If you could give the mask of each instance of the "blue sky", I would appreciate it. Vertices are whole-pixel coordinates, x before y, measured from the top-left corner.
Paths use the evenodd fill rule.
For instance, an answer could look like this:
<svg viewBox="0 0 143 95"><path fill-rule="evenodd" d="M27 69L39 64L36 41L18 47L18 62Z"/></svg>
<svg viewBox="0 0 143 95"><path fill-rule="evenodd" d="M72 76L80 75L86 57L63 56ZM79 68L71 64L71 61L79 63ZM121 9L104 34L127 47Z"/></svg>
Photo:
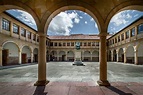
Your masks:
<svg viewBox="0 0 143 95"><path fill-rule="evenodd" d="M75 10L67 10L69 11L62 12L58 14L58 15L54 17L50 23L50 24L47 30L48 35L62 35L79 34L99 34L98 27L96 23L92 17L86 13L81 11ZM108 32L111 34L113 34L119 31L131 23L138 18L143 15L143 12L138 11L134 10L125 10L127 11L123 11L116 14L111 20L108 27ZM37 28L34 20L30 14L26 12L19 10L7 10L7 12L11 14L20 20L27 24L33 28L37 30Z"/></svg>

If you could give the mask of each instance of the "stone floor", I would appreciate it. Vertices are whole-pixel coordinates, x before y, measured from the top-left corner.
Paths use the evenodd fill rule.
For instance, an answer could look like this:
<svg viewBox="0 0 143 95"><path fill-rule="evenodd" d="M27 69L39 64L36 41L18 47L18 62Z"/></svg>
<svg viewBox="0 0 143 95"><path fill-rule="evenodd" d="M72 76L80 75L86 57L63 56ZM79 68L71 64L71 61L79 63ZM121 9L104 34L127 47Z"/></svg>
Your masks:
<svg viewBox="0 0 143 95"><path fill-rule="evenodd" d="M108 64L108 79L111 84L111 86L107 87L102 86L98 86L96 82L99 78L99 63L97 62L84 62L85 66L73 66L72 63L68 62L50 62L48 63L47 64L47 79L51 81L50 82L47 86L41 86L37 87L32 85L37 81L37 64L27 64L14 66L10 66L0 67L0 95L143 95L143 65L123 64L124 63L110 62Z"/></svg>

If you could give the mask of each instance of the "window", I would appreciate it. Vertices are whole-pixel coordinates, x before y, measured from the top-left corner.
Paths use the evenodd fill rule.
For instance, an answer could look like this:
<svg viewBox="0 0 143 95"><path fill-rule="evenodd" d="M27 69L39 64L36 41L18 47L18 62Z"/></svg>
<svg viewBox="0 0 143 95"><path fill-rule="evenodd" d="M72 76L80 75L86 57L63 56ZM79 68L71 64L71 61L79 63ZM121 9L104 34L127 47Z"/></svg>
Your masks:
<svg viewBox="0 0 143 95"><path fill-rule="evenodd" d="M31 32L27 31L27 35L28 39L31 39Z"/></svg>
<svg viewBox="0 0 143 95"><path fill-rule="evenodd" d="M99 46L99 42L96 42L96 46Z"/></svg>
<svg viewBox="0 0 143 95"><path fill-rule="evenodd" d="M95 46L95 42L92 42L92 46Z"/></svg>
<svg viewBox="0 0 143 95"><path fill-rule="evenodd" d="M126 34L126 39L130 38L129 37L129 31L127 31Z"/></svg>
<svg viewBox="0 0 143 95"><path fill-rule="evenodd" d="M54 46L57 46L57 42L56 43L55 41Z"/></svg>
<svg viewBox="0 0 143 95"><path fill-rule="evenodd" d="M7 20L3 18L2 21L2 29L9 31L10 31L10 21Z"/></svg>
<svg viewBox="0 0 143 95"><path fill-rule="evenodd" d="M121 34L121 40L124 40L124 34Z"/></svg>
<svg viewBox="0 0 143 95"><path fill-rule="evenodd" d="M20 33L21 31L21 36L27 37L26 36L26 30L23 28L22 27Z"/></svg>
<svg viewBox="0 0 143 95"><path fill-rule="evenodd" d="M88 42L88 46L91 46L91 42Z"/></svg>
<svg viewBox="0 0 143 95"><path fill-rule="evenodd" d="M59 42L59 46L62 46L61 42L60 44Z"/></svg>
<svg viewBox="0 0 143 95"><path fill-rule="evenodd" d="M138 27L138 34L143 33L143 24L140 24Z"/></svg>
<svg viewBox="0 0 143 95"><path fill-rule="evenodd" d="M114 43L114 38L112 41L113 45Z"/></svg>
<svg viewBox="0 0 143 95"><path fill-rule="evenodd" d="M50 42L50 46L53 46L53 42Z"/></svg>
<svg viewBox="0 0 143 95"><path fill-rule="evenodd" d="M74 42L71 42L71 46L74 46Z"/></svg>
<svg viewBox="0 0 143 95"><path fill-rule="evenodd" d="M67 46L70 46L70 42L69 43L68 41Z"/></svg>
<svg viewBox="0 0 143 95"><path fill-rule="evenodd" d="M120 42L120 36L118 36L118 42Z"/></svg>
<svg viewBox="0 0 143 95"><path fill-rule="evenodd" d="M63 46L66 46L66 43L63 43Z"/></svg>
<svg viewBox="0 0 143 95"><path fill-rule="evenodd" d="M33 40L36 41L36 36L37 35L33 34Z"/></svg>
<svg viewBox="0 0 143 95"><path fill-rule="evenodd" d="M80 46L82 46L82 42L80 42Z"/></svg>
<svg viewBox="0 0 143 95"><path fill-rule="evenodd" d="M39 42L39 37L37 37L37 42Z"/></svg>
<svg viewBox="0 0 143 95"><path fill-rule="evenodd" d="M134 36L135 36L135 28L136 27L132 28L131 33L131 37Z"/></svg>
<svg viewBox="0 0 143 95"><path fill-rule="evenodd" d="M87 45L85 41L84 44L85 47Z"/></svg>
<svg viewBox="0 0 143 95"><path fill-rule="evenodd" d="M18 34L19 33L18 29L19 29L18 25L14 24L13 25L13 33Z"/></svg>

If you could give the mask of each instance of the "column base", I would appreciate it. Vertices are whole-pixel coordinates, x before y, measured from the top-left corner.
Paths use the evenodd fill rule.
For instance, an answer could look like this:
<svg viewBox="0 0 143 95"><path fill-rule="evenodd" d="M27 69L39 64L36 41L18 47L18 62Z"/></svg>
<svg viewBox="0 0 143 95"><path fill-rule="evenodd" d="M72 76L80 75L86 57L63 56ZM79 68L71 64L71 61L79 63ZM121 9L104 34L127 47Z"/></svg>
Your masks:
<svg viewBox="0 0 143 95"><path fill-rule="evenodd" d="M100 85L98 86L110 86L110 83L108 81L104 81L100 80L96 82Z"/></svg>
<svg viewBox="0 0 143 95"><path fill-rule="evenodd" d="M51 81L46 80L44 81L38 81L33 85L36 86L45 86Z"/></svg>

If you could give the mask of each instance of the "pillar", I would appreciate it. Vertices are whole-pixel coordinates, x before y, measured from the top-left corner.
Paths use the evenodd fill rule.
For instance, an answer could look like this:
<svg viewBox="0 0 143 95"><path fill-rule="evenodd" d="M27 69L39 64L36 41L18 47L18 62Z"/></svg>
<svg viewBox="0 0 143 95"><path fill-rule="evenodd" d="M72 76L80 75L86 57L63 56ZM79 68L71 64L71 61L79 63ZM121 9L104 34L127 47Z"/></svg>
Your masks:
<svg viewBox="0 0 143 95"><path fill-rule="evenodd" d="M120 50L116 50L116 54L117 52L116 57L117 58L116 61L119 62L119 52L118 51Z"/></svg>
<svg viewBox="0 0 143 95"><path fill-rule="evenodd" d="M124 51L124 63L126 63L126 51Z"/></svg>
<svg viewBox="0 0 143 95"><path fill-rule="evenodd" d="M13 34L13 22L11 22L10 25L10 36L14 35Z"/></svg>
<svg viewBox="0 0 143 95"><path fill-rule="evenodd" d="M2 66L2 47L0 47L0 66Z"/></svg>
<svg viewBox="0 0 143 95"><path fill-rule="evenodd" d="M31 63L33 63L33 59L34 57L33 52L31 52Z"/></svg>
<svg viewBox="0 0 143 95"><path fill-rule="evenodd" d="M38 86L44 86L50 82L47 80L46 79L46 34L44 35L45 34L40 34L39 37L39 46L38 61L38 81L33 85Z"/></svg>
<svg viewBox="0 0 143 95"><path fill-rule="evenodd" d="M113 57L114 59L113 55L113 51L111 51L111 60L113 63Z"/></svg>
<svg viewBox="0 0 143 95"><path fill-rule="evenodd" d="M99 48L100 52L100 77L99 81L96 82L101 86L110 86L110 84L107 80L107 58L106 49L107 51L106 44L106 39L107 33L103 33L99 35L100 37L100 50Z"/></svg>
<svg viewBox="0 0 143 95"><path fill-rule="evenodd" d="M134 53L134 59L135 57L134 61L135 59L134 64L138 65L138 53L137 49Z"/></svg>
<svg viewBox="0 0 143 95"><path fill-rule="evenodd" d="M66 52L65 61L67 61L67 51L66 50L65 54Z"/></svg>
<svg viewBox="0 0 143 95"><path fill-rule="evenodd" d="M22 61L21 57L22 53L20 49L19 52L19 64L23 63L20 61Z"/></svg>
<svg viewBox="0 0 143 95"><path fill-rule="evenodd" d="M2 31L2 16L0 14L0 34Z"/></svg>
<svg viewBox="0 0 143 95"><path fill-rule="evenodd" d="M57 61L59 61L59 51L57 51Z"/></svg>
<svg viewBox="0 0 143 95"><path fill-rule="evenodd" d="M92 60L92 51L91 53L91 62Z"/></svg>

